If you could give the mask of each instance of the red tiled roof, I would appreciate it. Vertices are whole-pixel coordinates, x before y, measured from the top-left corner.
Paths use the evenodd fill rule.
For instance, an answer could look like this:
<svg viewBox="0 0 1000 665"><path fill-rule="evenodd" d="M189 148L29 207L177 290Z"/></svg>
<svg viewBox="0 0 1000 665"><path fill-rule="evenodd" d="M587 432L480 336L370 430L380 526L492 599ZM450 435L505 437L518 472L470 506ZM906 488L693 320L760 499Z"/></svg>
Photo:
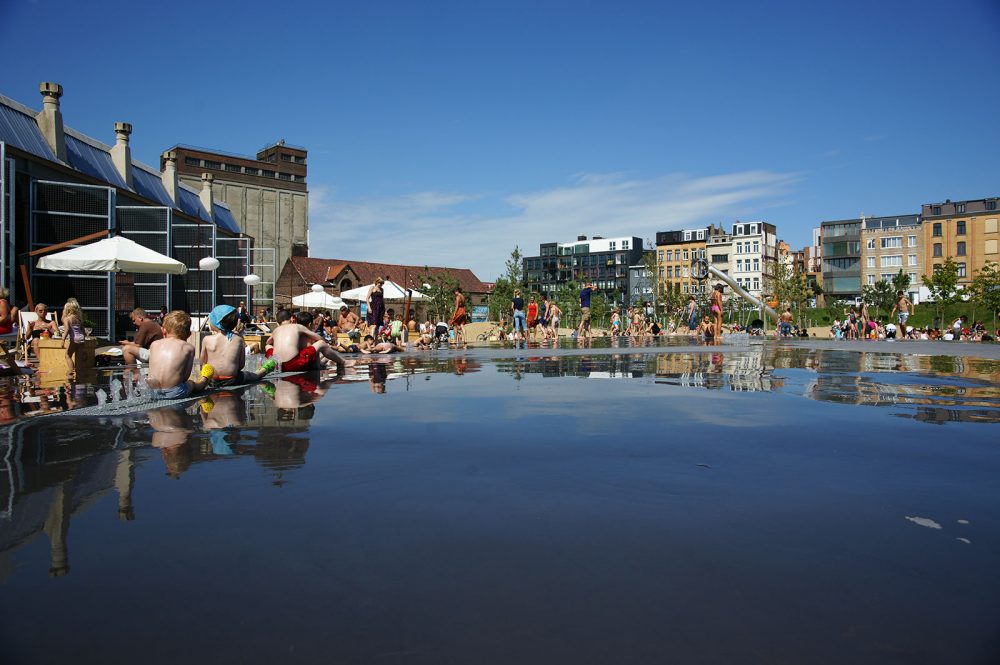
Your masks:
<svg viewBox="0 0 1000 665"><path fill-rule="evenodd" d="M463 291L473 293L487 293L489 289L470 269L429 266L409 266L336 259L309 259L319 261L325 261L329 267L325 280L333 280L344 268L349 267L353 270L363 284L370 284L379 276L389 279L404 286L404 279L408 279L410 287L418 289L422 288L420 281L424 274L436 275L444 272L457 279Z"/></svg>
<svg viewBox="0 0 1000 665"><path fill-rule="evenodd" d="M332 262L326 259L309 257L291 256L289 261L300 276L307 284L313 284L326 282L328 270Z"/></svg>

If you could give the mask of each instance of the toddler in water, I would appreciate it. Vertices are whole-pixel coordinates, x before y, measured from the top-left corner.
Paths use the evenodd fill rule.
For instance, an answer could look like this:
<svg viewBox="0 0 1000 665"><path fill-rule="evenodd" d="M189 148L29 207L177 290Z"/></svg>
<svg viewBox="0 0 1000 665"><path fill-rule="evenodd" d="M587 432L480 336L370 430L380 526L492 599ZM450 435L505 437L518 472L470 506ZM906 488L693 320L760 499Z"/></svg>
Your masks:
<svg viewBox="0 0 1000 665"><path fill-rule="evenodd" d="M246 357L244 337L236 330L240 321L239 310L229 305L219 305L213 309L209 315L209 323L212 330L217 333L205 339L202 347L201 360L204 365L210 365L216 369L211 382L212 387L223 387L255 382L275 369L278 363L273 359L268 359L257 372L244 371Z"/></svg>

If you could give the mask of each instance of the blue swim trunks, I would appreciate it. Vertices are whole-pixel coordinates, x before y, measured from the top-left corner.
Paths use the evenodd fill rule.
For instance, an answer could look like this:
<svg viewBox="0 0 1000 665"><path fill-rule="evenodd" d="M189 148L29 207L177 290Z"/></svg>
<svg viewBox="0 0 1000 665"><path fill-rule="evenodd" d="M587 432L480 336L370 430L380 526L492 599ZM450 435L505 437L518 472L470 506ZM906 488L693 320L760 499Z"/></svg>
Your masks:
<svg viewBox="0 0 1000 665"><path fill-rule="evenodd" d="M162 400L183 399L191 395L191 383L186 381L171 388L162 389L154 388L150 388L150 396L154 399Z"/></svg>

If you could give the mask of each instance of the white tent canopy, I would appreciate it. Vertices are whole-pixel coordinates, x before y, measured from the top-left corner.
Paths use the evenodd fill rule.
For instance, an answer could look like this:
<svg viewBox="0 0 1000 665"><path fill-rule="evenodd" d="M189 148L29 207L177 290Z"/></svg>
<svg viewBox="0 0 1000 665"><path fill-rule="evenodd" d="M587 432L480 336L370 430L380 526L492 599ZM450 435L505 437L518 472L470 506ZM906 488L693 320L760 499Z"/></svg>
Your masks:
<svg viewBox="0 0 1000 665"><path fill-rule="evenodd" d="M406 300L407 294L405 289L391 280L386 280L383 285L384 300L397 302ZM342 292L340 297L346 300L361 301L365 301L369 289L373 285L366 285ZM430 297L415 290L412 290L411 301L427 300Z"/></svg>
<svg viewBox="0 0 1000 665"><path fill-rule="evenodd" d="M292 298L292 304L301 307L322 308L326 309L337 310L345 304L342 299L331 295L323 291L317 292L311 291L304 294L296 296Z"/></svg>
<svg viewBox="0 0 1000 665"><path fill-rule="evenodd" d="M147 248L127 238L120 236L113 236L93 243L44 256L37 261L37 268L54 271L85 271L172 274L180 275L187 273L187 267L181 262Z"/></svg>

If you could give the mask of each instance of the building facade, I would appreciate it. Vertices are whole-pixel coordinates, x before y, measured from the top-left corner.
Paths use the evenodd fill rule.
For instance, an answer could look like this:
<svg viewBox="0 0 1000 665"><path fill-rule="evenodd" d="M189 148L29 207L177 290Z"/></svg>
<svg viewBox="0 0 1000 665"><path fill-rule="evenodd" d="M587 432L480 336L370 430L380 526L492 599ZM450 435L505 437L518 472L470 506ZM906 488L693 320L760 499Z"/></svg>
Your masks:
<svg viewBox="0 0 1000 665"><path fill-rule="evenodd" d="M539 246L539 255L523 258L523 274L528 290L548 295L553 294L571 281L581 282L591 281L614 302L621 302L629 292L629 267L641 263L643 254L642 238L625 236L612 238L596 236L588 240L587 236L580 235L575 242L563 243L544 243Z"/></svg>
<svg viewBox="0 0 1000 665"><path fill-rule="evenodd" d="M737 222L733 224L732 239L731 277L745 290L755 297L760 298L767 277L773 276L777 257L777 244L776 227L772 224L761 221Z"/></svg>
<svg viewBox="0 0 1000 665"><path fill-rule="evenodd" d="M710 225L706 227L658 232L656 236L656 246L658 270L658 278L663 288L677 294L689 295L706 293L709 287L705 281L700 282L692 276L691 264L694 260L707 258L707 249L709 238L718 235L725 235L723 228Z"/></svg>
<svg viewBox="0 0 1000 665"><path fill-rule="evenodd" d="M263 278L259 296L269 301L272 295L267 292L295 248L307 247L309 225L307 175L307 149L279 141L258 151L255 157L227 153L178 144L164 153L173 155L180 182L194 186L200 186L203 172L213 174L215 194L226 202L242 232L255 238L255 270ZM161 159L161 171L166 167L166 157Z"/></svg>
<svg viewBox="0 0 1000 665"><path fill-rule="evenodd" d="M922 215L923 264L928 275L930 270L938 270L947 257L951 257L958 266L959 284L964 287L970 283L975 274L987 261L1000 262L998 224L1000 213L998 209L998 197L981 199L927 204L922 205Z"/></svg>
<svg viewBox="0 0 1000 665"><path fill-rule="evenodd" d="M909 298L915 303L920 301L921 276L924 272L922 250L922 231L919 214L894 216L865 218L861 228L861 264L860 277L862 287L874 285L878 281L890 282L901 270L910 277Z"/></svg>
<svg viewBox="0 0 1000 665"><path fill-rule="evenodd" d="M92 325L94 336L118 341L131 329L126 316L136 306L155 312L162 307L182 309L196 316L205 315L218 303L236 304L248 298L249 250L252 239L241 233L227 204L216 199L211 176L200 177L195 188L179 181L174 163L168 159L161 171L132 159L130 145L131 123L114 122L115 145L108 145L64 125L61 109L62 85L41 83L42 109L38 111L0 96L0 282L11 291L11 301L21 306L30 301L44 302L54 309L75 296ZM188 266L185 275L92 272L52 272L36 267L37 257L56 246L73 246L93 241L104 235L122 235L149 249L174 258ZM215 257L220 263L216 270L201 269L200 259Z"/></svg>
<svg viewBox="0 0 1000 665"><path fill-rule="evenodd" d="M854 299L860 297L861 289L861 231L862 219L855 219L823 221L821 225L822 255L822 285L828 304L837 299Z"/></svg>

